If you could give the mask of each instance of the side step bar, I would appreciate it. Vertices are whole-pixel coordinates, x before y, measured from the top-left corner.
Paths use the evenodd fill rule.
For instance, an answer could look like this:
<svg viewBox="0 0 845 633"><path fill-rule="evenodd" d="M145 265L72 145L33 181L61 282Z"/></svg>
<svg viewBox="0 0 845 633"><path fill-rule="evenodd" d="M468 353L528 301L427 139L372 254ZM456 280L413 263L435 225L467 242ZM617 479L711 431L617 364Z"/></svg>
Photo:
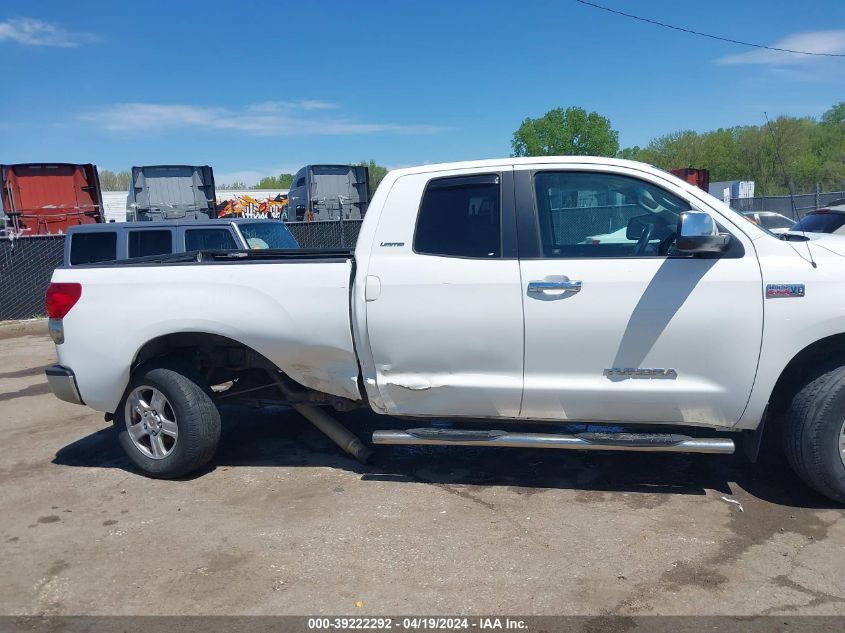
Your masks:
<svg viewBox="0 0 845 633"><path fill-rule="evenodd" d="M579 450L609 450L655 452L672 452L734 454L735 448L733 440L724 438L696 438L675 434L586 432L569 435L528 433L511 433L493 430L487 431L421 428L405 430L382 430L373 432L372 443L379 445L430 445L453 446L491 446L525 448L545 448Z"/></svg>

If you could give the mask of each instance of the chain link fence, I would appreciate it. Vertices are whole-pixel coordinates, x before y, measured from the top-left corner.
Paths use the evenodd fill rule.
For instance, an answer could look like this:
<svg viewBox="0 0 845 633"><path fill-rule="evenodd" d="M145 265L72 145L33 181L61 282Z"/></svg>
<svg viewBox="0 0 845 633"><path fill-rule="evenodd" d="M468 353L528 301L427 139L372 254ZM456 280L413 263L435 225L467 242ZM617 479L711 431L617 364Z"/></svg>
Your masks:
<svg viewBox="0 0 845 633"><path fill-rule="evenodd" d="M64 248L64 236L46 236L7 238L0 239L0 320L28 319L45 315L44 296L54 269L62 263Z"/></svg>
<svg viewBox="0 0 845 633"><path fill-rule="evenodd" d="M808 212L824 206L836 200L845 198L845 192L823 192L807 194L798 194L794 196L768 196L748 198L735 198L731 200L731 208L743 212L750 212L771 211L780 213L796 220ZM793 211L793 200L795 206Z"/></svg>
<svg viewBox="0 0 845 633"><path fill-rule="evenodd" d="M643 214L643 209L637 205L630 204L626 205L607 205L588 207L569 207L553 208L549 211L551 216L554 244L559 245L570 245L583 244L587 240L604 236L607 240L607 235L626 228L630 219Z"/></svg>
<svg viewBox="0 0 845 633"><path fill-rule="evenodd" d="M350 220L303 222L287 222L287 226L302 248L331 248L335 249L344 248L354 248L363 220L359 219Z"/></svg>
<svg viewBox="0 0 845 633"><path fill-rule="evenodd" d="M54 269L63 263L65 235L51 235L30 237L0 237L0 320L16 320L45 316L44 297ZM302 248L319 249L329 249L354 248L363 220L345 220L341 221L289 222L288 226Z"/></svg>

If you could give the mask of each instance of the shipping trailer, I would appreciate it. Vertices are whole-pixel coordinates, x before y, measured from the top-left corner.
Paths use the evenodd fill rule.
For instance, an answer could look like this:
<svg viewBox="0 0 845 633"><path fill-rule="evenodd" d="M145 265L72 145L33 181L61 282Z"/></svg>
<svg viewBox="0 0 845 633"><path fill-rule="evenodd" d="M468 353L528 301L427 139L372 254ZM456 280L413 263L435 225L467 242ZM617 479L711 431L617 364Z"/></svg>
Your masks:
<svg viewBox="0 0 845 633"><path fill-rule="evenodd" d="M64 234L70 226L104 222L102 196L96 165L90 164L46 163L0 165L0 183L2 190L0 197L0 215L5 217L7 230L20 235Z"/></svg>

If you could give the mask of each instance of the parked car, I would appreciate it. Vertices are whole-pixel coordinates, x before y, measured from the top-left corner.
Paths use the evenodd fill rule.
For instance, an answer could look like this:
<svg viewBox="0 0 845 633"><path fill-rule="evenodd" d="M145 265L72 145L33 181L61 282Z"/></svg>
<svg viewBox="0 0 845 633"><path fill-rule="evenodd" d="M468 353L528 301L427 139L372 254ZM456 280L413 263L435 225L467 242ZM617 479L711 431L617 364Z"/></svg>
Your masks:
<svg viewBox="0 0 845 633"><path fill-rule="evenodd" d="M148 166L132 167L130 184L127 199L127 221L185 220L196 219L213 219L217 217L214 179L212 167L208 166L176 165L154 165Z"/></svg>
<svg viewBox="0 0 845 633"><path fill-rule="evenodd" d="M298 249L298 243L282 221L231 219L229 220L136 222L130 223L112 223L71 227L65 241L64 266L88 265L100 262L192 251L261 249Z"/></svg>
<svg viewBox="0 0 845 633"><path fill-rule="evenodd" d="M423 166L390 172L374 196L354 251L205 253L188 261L176 255L159 256L155 264L124 262L55 270L47 295L47 313L59 363L46 370L50 386L59 398L105 412L126 454L141 471L152 477L177 477L196 470L212 459L222 434L217 404L291 405L347 451L366 460L369 447L325 411L363 407L384 415L369 439L375 444L533 447L582 450L732 453L739 442L753 460L762 446L783 437L787 460L802 479L822 494L845 503L845 246L830 236L799 244L772 236L702 190L650 165L608 158L542 156ZM632 238L619 243L583 243L625 213ZM577 223L568 222L571 199L592 207ZM553 422L541 433L529 422Z"/></svg>
<svg viewBox="0 0 845 633"><path fill-rule="evenodd" d="M744 216L751 221L775 234L781 234L790 230L795 223L795 220L779 213L768 211L759 211L757 212L743 212Z"/></svg>
<svg viewBox="0 0 845 633"><path fill-rule="evenodd" d="M288 213L291 220L301 221L351 219L360 219L365 216L369 200L369 169L362 165L309 165L299 170L294 176L292 185L288 193Z"/></svg>
<svg viewBox="0 0 845 633"><path fill-rule="evenodd" d="M0 216L5 215L7 228L16 234L31 235L58 234L64 233L72 226L104 222L102 196L96 165L90 164L49 163L28 163L26 164L0 165Z"/></svg>
<svg viewBox="0 0 845 633"><path fill-rule="evenodd" d="M845 235L845 200L835 200L832 204L808 213L790 229L790 233L795 233L800 234L811 233Z"/></svg>

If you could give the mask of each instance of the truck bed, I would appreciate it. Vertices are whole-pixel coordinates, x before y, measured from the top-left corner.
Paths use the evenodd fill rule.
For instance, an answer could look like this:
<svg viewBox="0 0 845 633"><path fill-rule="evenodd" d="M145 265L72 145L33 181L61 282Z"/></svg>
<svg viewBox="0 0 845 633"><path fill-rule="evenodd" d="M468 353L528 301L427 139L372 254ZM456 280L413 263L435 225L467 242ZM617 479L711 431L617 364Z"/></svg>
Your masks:
<svg viewBox="0 0 845 633"><path fill-rule="evenodd" d="M344 398L359 400L358 365L353 345L350 317L350 288L354 261L349 251L199 251L56 269L52 282L81 283L81 299L64 320L70 334L64 344L57 346L59 363L75 368L81 397L91 408L113 412L130 375L127 359L136 359L143 346L160 337L182 333L214 334L236 340L261 353L300 385Z"/></svg>

